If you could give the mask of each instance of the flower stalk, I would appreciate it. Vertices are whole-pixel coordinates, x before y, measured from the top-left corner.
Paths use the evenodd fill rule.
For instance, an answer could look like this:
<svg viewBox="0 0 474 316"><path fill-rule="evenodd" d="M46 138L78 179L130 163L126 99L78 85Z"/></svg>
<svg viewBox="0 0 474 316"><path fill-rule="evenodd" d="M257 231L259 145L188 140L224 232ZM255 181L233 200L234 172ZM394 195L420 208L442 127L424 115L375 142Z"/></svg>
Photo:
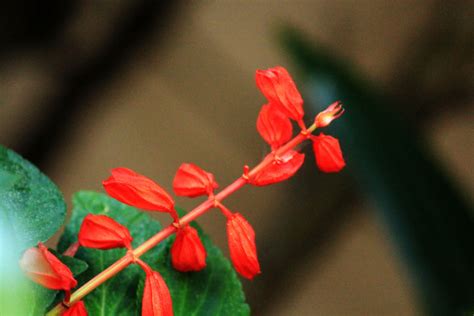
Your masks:
<svg viewBox="0 0 474 316"><path fill-rule="evenodd" d="M159 273L150 269L140 258L144 254L176 232L177 236L170 251L172 266L179 271L199 271L206 267L206 251L198 234L189 224L213 208L219 209L227 219L227 237L231 260L236 271L243 277L251 280L261 272L257 254L254 229L240 213L233 212L223 205L222 201L245 185L264 186L280 182L290 178L300 169L305 159L305 154L299 152L298 147L304 140L312 141L317 165L322 172L337 172L344 168L345 163L337 138L321 134L317 136L312 134L317 128L326 126L345 112L340 102L333 103L316 117L313 124L307 128L303 121L304 111L302 107L303 101L291 77L283 67L279 66L265 70L256 70L256 84L269 102L262 107L257 120L257 130L272 150L259 164L252 169L245 165L241 176L218 193L213 192L219 187L212 174L191 163L184 163L179 167L173 182L173 190L177 196L195 197L207 194L207 199L181 218L177 214L173 198L159 185L149 178L130 169L122 167L111 170L112 175L103 182L104 188L111 197L121 202L144 210L168 213L174 220L171 224L134 249L131 246L132 238L127 228L104 215L89 215L83 220L79 234L79 245L98 249L127 248L127 253L121 258L82 286L63 302L55 306L47 315L64 315L76 310L82 310L86 313L82 299L93 290L131 264L139 264L146 272L146 283L142 300L142 315L173 315L172 302L167 285ZM300 133L292 138L293 130L291 119L301 128ZM61 268L62 263L53 260L52 268ZM54 270L51 275L58 279L62 274ZM74 247L66 253L74 254L78 247ZM29 253L36 253L37 249L32 249ZM71 287L62 289L69 291Z"/></svg>
<svg viewBox="0 0 474 316"><path fill-rule="evenodd" d="M178 229L175 224L171 224L163 229L136 248L131 251L133 256L127 254L72 293L69 304L71 305L79 301L103 283L123 270L133 262L133 257L138 258L153 248L161 242L176 232ZM216 206L215 201L219 203L249 182L246 178L241 176L214 196L214 198L206 200L184 216L180 218L178 225L183 226L192 222ZM274 155L269 155L262 160L257 166L248 171L247 176L251 178L273 162L276 157L284 155L304 141L310 138L311 133L318 127L314 124L300 133L283 146L274 151ZM63 304L58 304L45 315L50 316L55 316L59 315L67 309Z"/></svg>

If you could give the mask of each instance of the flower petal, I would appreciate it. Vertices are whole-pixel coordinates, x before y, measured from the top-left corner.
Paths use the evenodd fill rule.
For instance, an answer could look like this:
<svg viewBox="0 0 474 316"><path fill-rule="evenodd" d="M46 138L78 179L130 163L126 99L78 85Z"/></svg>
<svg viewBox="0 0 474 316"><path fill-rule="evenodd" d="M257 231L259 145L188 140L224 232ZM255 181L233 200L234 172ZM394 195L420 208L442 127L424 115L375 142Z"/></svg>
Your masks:
<svg viewBox="0 0 474 316"><path fill-rule="evenodd" d="M329 173L337 172L343 169L346 164L343 157L339 142L336 138L321 133L319 136L312 136L314 155L315 153L316 163L321 171Z"/></svg>
<svg viewBox="0 0 474 316"><path fill-rule="evenodd" d="M259 114L257 121L257 129L262 137L272 148L273 151L278 148L285 143L291 139L292 135L292 126L290 120L279 110L277 106L273 105L271 103L263 106Z"/></svg>
<svg viewBox="0 0 474 316"><path fill-rule="evenodd" d="M274 161L273 163L259 171L256 175L252 176L249 180L249 184L250 183L257 186L264 186L283 181L293 176L297 172L304 162L305 155L296 151L290 151L284 156L279 160Z"/></svg>
<svg viewBox="0 0 474 316"><path fill-rule="evenodd" d="M193 227L187 225L178 230L176 237L171 249L171 258L173 266L176 270L183 272L194 271L201 271L206 265L206 257L207 255L206 250L197 232Z"/></svg>
<svg viewBox="0 0 474 316"><path fill-rule="evenodd" d="M174 209L174 201L168 193L152 180L127 168L116 168L112 170L112 175L107 179L103 183L104 188L110 196L126 204L145 210L167 212L172 213Z"/></svg>
<svg viewBox="0 0 474 316"><path fill-rule="evenodd" d="M38 248L34 247L27 250L25 252L20 260L20 266L27 276L35 282L47 288L55 290L63 290L68 291L76 286L77 282L74 278L72 273L68 267L64 264L55 256L41 243L39 243Z"/></svg>
<svg viewBox="0 0 474 316"><path fill-rule="evenodd" d="M133 240L127 227L120 224L110 217L103 215L88 214L84 219L81 225L78 237L81 246L99 249L126 248L131 249L131 241Z"/></svg>
<svg viewBox="0 0 474 316"><path fill-rule="evenodd" d="M227 230L228 244L230 252L231 260L237 272L247 279L253 279L256 275L260 273L260 266L257 255L257 251L255 241L255 233L252 227L242 215L238 213L234 213L227 221Z"/></svg>
<svg viewBox="0 0 474 316"><path fill-rule="evenodd" d="M256 81L257 85L268 101L277 105L284 114L295 121L301 121L304 115L304 112L302 107L303 101L301 96L293 80L286 69L280 66L278 66L264 70L256 70Z"/></svg>
<svg viewBox="0 0 474 316"><path fill-rule="evenodd" d="M212 194L213 190L219 186L215 181L214 176L195 165L190 163L183 163L179 168L177 172L173 181L173 189L176 194L180 196L194 197L202 195L208 195Z"/></svg>
<svg viewBox="0 0 474 316"><path fill-rule="evenodd" d="M64 312L60 315L63 316L87 316L88 314L85 305L83 301L79 301L71 306Z"/></svg>

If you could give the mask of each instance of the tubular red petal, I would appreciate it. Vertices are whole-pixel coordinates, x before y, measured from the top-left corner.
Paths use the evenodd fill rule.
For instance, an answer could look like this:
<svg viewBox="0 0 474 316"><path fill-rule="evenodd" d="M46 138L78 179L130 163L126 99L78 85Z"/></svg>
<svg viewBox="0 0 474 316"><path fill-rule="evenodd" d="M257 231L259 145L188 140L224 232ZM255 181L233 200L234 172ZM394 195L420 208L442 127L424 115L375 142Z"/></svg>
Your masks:
<svg viewBox="0 0 474 316"><path fill-rule="evenodd" d="M190 163L183 163L179 168L175 176L173 183L173 189L176 194L180 196L194 197L202 195L208 195L212 194L213 190L219 186L215 181L214 176L195 165Z"/></svg>
<svg viewBox="0 0 474 316"><path fill-rule="evenodd" d="M286 180L294 175L299 169L303 165L304 161L305 155L296 151L289 151L286 155L281 158L276 160L271 164L265 168L261 170L256 174L249 179L249 183L258 186L263 186L268 185Z"/></svg>
<svg viewBox="0 0 474 316"><path fill-rule="evenodd" d="M238 213L234 213L227 221L227 230L228 244L230 252L231 260L237 272L247 279L252 279L261 272L257 255L257 251L255 241L255 233L252 227L242 215Z"/></svg>
<svg viewBox="0 0 474 316"><path fill-rule="evenodd" d="M344 112L343 106L341 102L339 101L335 101L337 102L332 103L327 109L321 112L316 116L315 121L316 126L320 128L320 127L324 127L328 126L331 122L341 116Z"/></svg>
<svg viewBox="0 0 474 316"><path fill-rule="evenodd" d="M38 248L33 247L25 251L25 252L20 260L20 267L31 280L47 288L55 290L63 290L68 291L76 286L77 282L74 278L72 273L69 268L50 252L48 250L42 243L38 243Z"/></svg>
<svg viewBox="0 0 474 316"><path fill-rule="evenodd" d="M88 214L84 219L81 225L78 237L81 246L100 249L125 248L131 249L131 241L133 240L129 232L128 228L120 224L108 216L100 215Z"/></svg>
<svg viewBox="0 0 474 316"><path fill-rule="evenodd" d="M263 105L257 120L257 129L260 134L265 141L272 147L272 150L276 149L291 139L292 135L292 125L289 119L280 111L278 107L270 103L271 104Z"/></svg>
<svg viewBox="0 0 474 316"><path fill-rule="evenodd" d="M64 312L60 315L63 316L87 316L88 314L85 305L83 301L79 301L71 306Z"/></svg>
<svg viewBox="0 0 474 316"><path fill-rule="evenodd" d="M162 277L159 273L150 269L145 269L146 275L144 290L143 292L142 305L142 316L172 316L173 314L172 302L168 287Z"/></svg>
<svg viewBox="0 0 474 316"><path fill-rule="evenodd" d="M337 172L344 168L345 164L346 165L343 157L339 142L336 138L321 133L319 136L312 136L314 155L315 153L316 163L320 170L328 173Z"/></svg>
<svg viewBox="0 0 474 316"><path fill-rule="evenodd" d="M176 270L183 272L194 271L201 271L206 265L206 258L207 254L204 246L201 241L197 232L193 227L187 225L178 231L174 242L171 249L171 258L173 266Z"/></svg>
<svg viewBox="0 0 474 316"><path fill-rule="evenodd" d="M104 188L110 196L126 204L149 211L158 211L172 213L174 210L174 201L168 193L152 180L127 168L116 168L112 170L112 175L107 179L103 183Z"/></svg>
<svg viewBox="0 0 474 316"><path fill-rule="evenodd" d="M278 66L264 70L256 70L256 82L258 87L267 99L270 102L278 106L283 113L290 118L296 121L301 121L304 115L302 98L293 80L285 68Z"/></svg>

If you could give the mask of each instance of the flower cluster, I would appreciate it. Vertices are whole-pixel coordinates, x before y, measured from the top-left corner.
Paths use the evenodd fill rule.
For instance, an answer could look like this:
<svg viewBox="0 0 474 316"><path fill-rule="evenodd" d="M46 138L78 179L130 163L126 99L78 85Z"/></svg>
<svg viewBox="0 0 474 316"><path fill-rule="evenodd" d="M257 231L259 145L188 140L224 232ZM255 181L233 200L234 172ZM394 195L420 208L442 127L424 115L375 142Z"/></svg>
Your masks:
<svg viewBox="0 0 474 316"><path fill-rule="evenodd" d="M230 257L236 271L244 278L252 279L260 273L260 265L257 254L254 229L240 213L231 211L222 203L223 199L245 184L263 186L283 181L293 176L303 164L305 155L297 150L296 146L304 140L312 140L317 165L322 172L338 172L345 166L338 140L325 134L311 135L314 130L328 125L343 113L342 103L336 102L317 115L312 125L308 129L304 122L303 100L288 72L283 67L275 67L265 70L257 70L256 75L256 84L269 102L261 108L257 121L257 130L264 140L270 145L271 151L260 164L251 170L246 165L241 177L218 194L213 192L219 187L213 174L191 163L183 163L177 171L173 181L173 191L178 196L190 197L207 196L208 200L189 213L198 217L197 208L205 211L210 208L218 208L227 219L226 227ZM132 170L121 167L112 170L110 177L103 182L104 190L116 200L143 210L169 213L172 219L173 231L177 235L170 250L172 267L181 272L199 271L205 268L207 253L196 229L189 225L190 221L179 217L172 197L159 185L151 179ZM77 245L73 245L67 253L73 256L78 246L100 249L125 248L130 259L130 263L138 264L146 274L142 302L142 316L173 315L171 295L165 282L161 275L140 259L132 245L132 237L127 227L104 215L88 214L84 219L80 228ZM64 305L70 306L62 315L87 315L83 301L69 302L70 292L77 284L70 270L41 244L37 248L32 248L26 251L20 263L22 268L32 280L48 288L66 291ZM293 124L291 120L295 121L301 130L299 134L293 138Z"/></svg>

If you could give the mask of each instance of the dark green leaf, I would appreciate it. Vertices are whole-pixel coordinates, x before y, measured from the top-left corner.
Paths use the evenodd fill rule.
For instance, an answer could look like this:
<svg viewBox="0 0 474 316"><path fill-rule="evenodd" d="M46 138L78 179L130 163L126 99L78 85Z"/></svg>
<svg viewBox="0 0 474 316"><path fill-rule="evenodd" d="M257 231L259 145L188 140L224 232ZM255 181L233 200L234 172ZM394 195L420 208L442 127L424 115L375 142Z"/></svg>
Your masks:
<svg viewBox="0 0 474 316"><path fill-rule="evenodd" d="M63 224L66 213L66 207L62 196L57 187L43 174L33 165L12 151L1 146L0 148L0 229L5 230L9 235L14 236L12 242L15 243L18 254L27 248L49 239L59 228Z"/></svg>
<svg viewBox="0 0 474 316"><path fill-rule="evenodd" d="M165 240L141 258L162 274L170 289L173 299L175 315L249 315L249 308L245 301L240 283L228 260L224 258L218 249L212 245L208 238L204 236L204 242L209 253L208 266L205 270L197 273L181 273L174 271L170 264L169 251L172 239ZM72 243L76 241L79 228L84 216L89 213L104 214L113 218L130 229L134 247L142 243L161 229L161 225L146 214L123 204L102 194L90 192L81 192L76 194L73 200L74 207L71 221L67 226L65 232L60 241L59 250L63 251ZM141 307L141 296L142 290L138 288L138 283L143 282L144 274L138 266L130 266L119 274L96 289L84 299L90 315L139 315ZM85 282L105 269L124 254L126 250L98 250L81 248L75 256L89 263L89 269L79 279L81 284Z"/></svg>

